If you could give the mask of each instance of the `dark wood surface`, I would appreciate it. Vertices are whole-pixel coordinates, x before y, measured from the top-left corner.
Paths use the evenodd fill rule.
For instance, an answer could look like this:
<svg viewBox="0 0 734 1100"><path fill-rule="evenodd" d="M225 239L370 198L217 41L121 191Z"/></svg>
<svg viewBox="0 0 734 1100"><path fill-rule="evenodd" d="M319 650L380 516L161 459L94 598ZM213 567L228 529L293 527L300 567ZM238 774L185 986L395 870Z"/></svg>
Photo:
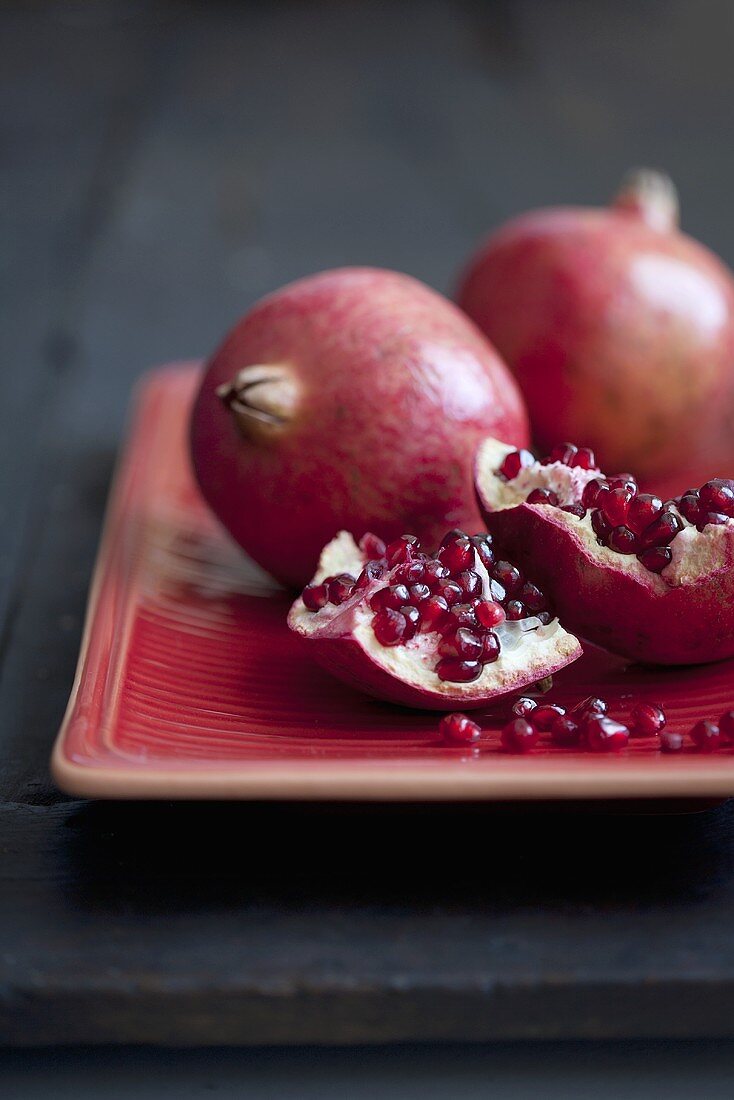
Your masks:
<svg viewBox="0 0 734 1100"><path fill-rule="evenodd" d="M734 814L730 805L686 816L548 808L84 804L63 798L48 779L47 759L73 678L86 594L111 471L134 378L153 362L205 354L258 295L310 270L350 262L399 267L446 291L473 240L510 212L549 201L600 201L631 163L667 167L681 187L686 228L734 261L731 16L729 3L294 3L288 4L60 3L5 4L0 13L2 204L0 419L0 1043L143 1042L186 1044L734 1034Z"/></svg>

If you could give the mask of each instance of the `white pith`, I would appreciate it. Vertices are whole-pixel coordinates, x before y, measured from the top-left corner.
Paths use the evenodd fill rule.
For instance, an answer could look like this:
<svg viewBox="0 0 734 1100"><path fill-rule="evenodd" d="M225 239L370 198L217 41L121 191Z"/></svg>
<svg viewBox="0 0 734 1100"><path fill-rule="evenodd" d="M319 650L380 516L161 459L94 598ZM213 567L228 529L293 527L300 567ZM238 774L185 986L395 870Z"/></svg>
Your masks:
<svg viewBox="0 0 734 1100"><path fill-rule="evenodd" d="M375 614L368 605L369 597L387 582L382 578L340 606L328 605L316 613L309 611L300 597L293 605L289 617L291 627L304 635L317 634L321 637L353 637L376 664L402 681L421 689L457 698L487 693L496 694L512 691L520 679L524 685L541 678L580 654L580 646L575 637L564 630L556 618L544 626L535 618L503 623L493 629L500 641L500 654L497 660L484 666L479 677L468 683L442 681L433 670L438 659L436 649L439 639L437 632L419 633L407 643L389 647L382 646L375 637L371 624ZM344 571L358 577L365 559L350 533L342 531L323 550L312 583L319 583L325 578ZM473 569L481 576L486 596L491 598L487 571L477 556Z"/></svg>
<svg viewBox="0 0 734 1100"><path fill-rule="evenodd" d="M706 526L701 532L673 507L673 511L680 516L684 528L670 544L673 559L660 574L652 573L641 564L634 555L624 555L600 544L592 527L590 511L581 519L553 505L526 505L538 510L551 510L554 522L567 527L597 561L638 578L660 590L692 583L722 568L730 552L734 520L729 519L726 524ZM580 502L582 492L588 481L605 475L597 470L588 471L567 467L560 463L542 465L538 462L522 469L515 479L506 481L496 473L507 455L516 449L491 438L482 442L477 457L477 482L483 497L493 511L501 511L526 502L527 495L535 488L548 488L556 492L562 505Z"/></svg>

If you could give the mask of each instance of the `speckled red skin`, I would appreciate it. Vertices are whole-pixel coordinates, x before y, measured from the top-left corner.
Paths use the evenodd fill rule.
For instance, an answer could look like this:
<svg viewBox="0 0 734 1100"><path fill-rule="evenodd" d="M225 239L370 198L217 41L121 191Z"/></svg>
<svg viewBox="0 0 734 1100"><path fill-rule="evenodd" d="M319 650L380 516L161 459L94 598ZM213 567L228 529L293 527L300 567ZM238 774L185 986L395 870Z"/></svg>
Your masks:
<svg viewBox="0 0 734 1100"><path fill-rule="evenodd" d="M456 526L476 532L482 526L473 493L472 459L478 441L489 433L520 446L528 441L528 421L516 383L490 344L455 306L414 279L389 271L353 268L322 273L293 283L259 302L232 331L210 361L193 411L191 438L194 467L204 496L231 534L259 564L287 585L302 586L312 575L322 546L342 527L358 536L372 529L388 540L410 530L433 548L447 529ZM216 395L216 387L231 380L242 367L259 363L289 363L302 386L296 415L278 439L265 443L244 439L231 412Z"/></svg>
<svg viewBox="0 0 734 1100"><path fill-rule="evenodd" d="M642 483L669 495L670 486L734 473L734 279L729 269L711 252L673 227L659 231L633 211L558 208L535 211L511 221L490 237L471 260L461 280L456 300L492 341L516 376L527 402L537 446L545 453L557 440L572 439L592 447L605 470L634 469Z"/></svg>
<svg viewBox="0 0 734 1100"><path fill-rule="evenodd" d="M550 597L563 627L582 638L641 663L672 665L708 663L734 655L734 540L729 544L727 559L717 572L693 584L669 589L661 594L654 574L648 579L634 577L600 563L588 547L557 519L553 508L524 504L493 512L478 485L478 498L488 528L507 552Z"/></svg>

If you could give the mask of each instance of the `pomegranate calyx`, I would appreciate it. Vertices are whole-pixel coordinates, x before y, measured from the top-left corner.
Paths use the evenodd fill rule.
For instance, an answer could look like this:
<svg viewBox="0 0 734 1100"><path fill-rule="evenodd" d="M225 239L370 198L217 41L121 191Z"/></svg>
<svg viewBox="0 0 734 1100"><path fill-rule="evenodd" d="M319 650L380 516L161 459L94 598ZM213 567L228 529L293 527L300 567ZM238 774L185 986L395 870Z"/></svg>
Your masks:
<svg viewBox="0 0 734 1100"><path fill-rule="evenodd" d="M613 209L630 214L643 220L650 228L663 232L669 232L679 224L679 202L677 190L669 176L657 170L645 168L636 168L626 174L619 189L612 202Z"/></svg>
<svg viewBox="0 0 734 1100"><path fill-rule="evenodd" d="M280 431L293 420L300 400L300 386L288 365L275 363L250 365L239 370L232 380L217 387L216 394L232 413L240 432L247 438L266 438Z"/></svg>

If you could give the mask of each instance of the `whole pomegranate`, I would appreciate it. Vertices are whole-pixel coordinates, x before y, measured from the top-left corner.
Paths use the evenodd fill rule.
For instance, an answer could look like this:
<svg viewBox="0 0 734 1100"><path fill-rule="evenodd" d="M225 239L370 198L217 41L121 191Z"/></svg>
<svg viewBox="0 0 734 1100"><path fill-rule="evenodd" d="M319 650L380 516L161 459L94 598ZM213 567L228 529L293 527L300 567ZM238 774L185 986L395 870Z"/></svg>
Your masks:
<svg viewBox="0 0 734 1100"><path fill-rule="evenodd" d="M642 170L631 173L609 209L561 208L534 211L512 220L495 232L472 259L461 281L457 302L492 341L515 374L526 399L537 446L546 451L557 439L574 438L592 446L606 469L635 469L641 481L659 488L687 476L700 482L734 467L734 276L714 254L677 230L678 204L672 182L656 172Z"/></svg>
<svg viewBox="0 0 734 1100"><path fill-rule="evenodd" d="M355 268L330 271L304 278L264 298L241 320L209 362L193 411L191 429L193 463L204 497L233 536L260 565L286 584L302 586L314 573L322 547L342 528L358 537L373 529L389 540L411 530L434 548L448 527L482 528L474 495L472 465L477 444L488 433L521 446L528 438L527 416L516 383L496 352L465 315L440 295L408 276L384 270Z"/></svg>

